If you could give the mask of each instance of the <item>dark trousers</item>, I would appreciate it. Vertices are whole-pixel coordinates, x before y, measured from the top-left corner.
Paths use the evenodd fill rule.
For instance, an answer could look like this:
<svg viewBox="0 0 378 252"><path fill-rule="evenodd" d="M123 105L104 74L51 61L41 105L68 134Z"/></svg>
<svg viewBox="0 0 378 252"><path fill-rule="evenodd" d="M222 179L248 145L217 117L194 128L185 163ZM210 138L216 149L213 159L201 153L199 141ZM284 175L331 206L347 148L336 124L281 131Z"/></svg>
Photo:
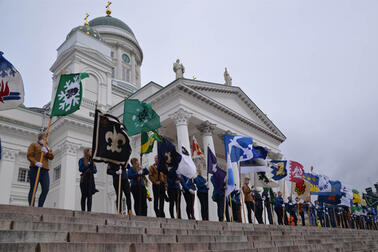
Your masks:
<svg viewBox="0 0 378 252"><path fill-rule="evenodd" d="M279 225L283 225L283 210L282 206L281 208L276 207L274 210L275 210L277 217L278 223Z"/></svg>
<svg viewBox="0 0 378 252"><path fill-rule="evenodd" d="M120 211L122 214L122 201L123 193L125 194L126 200L127 209L130 210L131 210L131 203L130 186L129 181L126 179L122 180L121 181L121 185L120 200L121 204L120 205ZM117 209L118 207L118 190L119 180L117 179L113 179L113 186L115 190L117 200L116 198ZM118 179L118 176L117 177ZM135 200L135 197L134 198Z"/></svg>
<svg viewBox="0 0 378 252"><path fill-rule="evenodd" d="M254 203L251 201L247 201L245 202L247 209L248 221L249 223L253 223L252 218L252 212L254 208Z"/></svg>
<svg viewBox="0 0 378 252"><path fill-rule="evenodd" d="M183 195L184 195L185 200L186 204L186 212L189 220L190 219L195 219L194 214L194 205L195 195L190 193L189 191L184 191Z"/></svg>
<svg viewBox="0 0 378 252"><path fill-rule="evenodd" d="M234 221L235 222L241 222L241 217L240 204L236 204L234 201L232 204L232 210Z"/></svg>
<svg viewBox="0 0 378 252"><path fill-rule="evenodd" d="M269 202L267 202L266 201L265 206L267 212L269 224L270 223L272 226L273 222L272 211L271 206Z"/></svg>
<svg viewBox="0 0 378 252"><path fill-rule="evenodd" d="M263 221L262 217L263 209L262 207L256 207L256 209L255 216L259 224L264 224Z"/></svg>
<svg viewBox="0 0 378 252"><path fill-rule="evenodd" d="M144 186L140 185L136 185L131 187L131 191L133 195L134 201L134 210L136 215L141 216L147 216L147 200L146 198L147 194L146 189Z"/></svg>
<svg viewBox="0 0 378 252"><path fill-rule="evenodd" d="M219 221L222 222L224 219L224 202L225 198L224 195L222 196L218 196L214 198L217 205L217 213Z"/></svg>
<svg viewBox="0 0 378 252"><path fill-rule="evenodd" d="M163 184L154 184L152 185L154 200L154 210L157 218L158 217L165 217L164 208L165 189Z"/></svg>
<svg viewBox="0 0 378 252"><path fill-rule="evenodd" d="M174 219L175 217L174 210L174 206L176 202L176 204L177 218L180 219L181 219L181 210L180 208L181 194L179 190L180 189L168 189L169 205L169 207L170 217Z"/></svg>
<svg viewBox="0 0 378 252"><path fill-rule="evenodd" d="M302 226L305 226L305 215L303 210L301 213L300 211L300 214L302 222Z"/></svg>
<svg viewBox="0 0 378 252"><path fill-rule="evenodd" d="M201 206L201 214L202 220L209 220L208 215L208 193L198 192L197 191L197 196L199 199Z"/></svg>
<svg viewBox="0 0 378 252"><path fill-rule="evenodd" d="M81 195L81 210L84 211L85 211L85 206L87 202L87 211L90 212L91 212L92 202L92 195L90 195L86 192L89 191L85 188L88 186L84 183L80 183Z"/></svg>
<svg viewBox="0 0 378 252"><path fill-rule="evenodd" d="M46 198L49 190L49 186L50 182L48 170L41 168L40 171L39 180L38 182L40 183L42 190L38 202L38 207L43 207ZM33 191L36 178L38 169L38 167L30 167L29 177L30 183L30 188L28 198L29 205L31 204Z"/></svg>

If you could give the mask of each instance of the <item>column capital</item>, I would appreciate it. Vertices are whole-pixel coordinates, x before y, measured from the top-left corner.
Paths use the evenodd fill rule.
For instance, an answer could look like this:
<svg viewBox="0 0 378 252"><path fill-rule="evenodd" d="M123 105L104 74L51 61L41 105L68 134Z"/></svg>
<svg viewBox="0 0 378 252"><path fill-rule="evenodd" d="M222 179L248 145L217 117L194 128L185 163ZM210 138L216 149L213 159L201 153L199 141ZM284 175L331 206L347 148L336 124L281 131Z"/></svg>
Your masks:
<svg viewBox="0 0 378 252"><path fill-rule="evenodd" d="M198 126L198 128L203 135L206 136L212 136L212 134L215 128L216 124L211 123L211 122L207 120L203 122Z"/></svg>
<svg viewBox="0 0 378 252"><path fill-rule="evenodd" d="M174 120L175 120L177 126L180 125L187 125L188 118L189 119L192 115L193 114L181 108L175 112L169 115L170 118Z"/></svg>
<svg viewBox="0 0 378 252"><path fill-rule="evenodd" d="M2 150L2 160L7 161L15 161L16 159L16 155L20 152L17 150L6 148L3 147Z"/></svg>
<svg viewBox="0 0 378 252"><path fill-rule="evenodd" d="M58 145L55 152L60 152L60 151L64 154L76 155L78 150L79 150L80 146L81 145L75 144L77 143L70 142L66 140L62 143ZM53 150L54 152L54 149Z"/></svg>

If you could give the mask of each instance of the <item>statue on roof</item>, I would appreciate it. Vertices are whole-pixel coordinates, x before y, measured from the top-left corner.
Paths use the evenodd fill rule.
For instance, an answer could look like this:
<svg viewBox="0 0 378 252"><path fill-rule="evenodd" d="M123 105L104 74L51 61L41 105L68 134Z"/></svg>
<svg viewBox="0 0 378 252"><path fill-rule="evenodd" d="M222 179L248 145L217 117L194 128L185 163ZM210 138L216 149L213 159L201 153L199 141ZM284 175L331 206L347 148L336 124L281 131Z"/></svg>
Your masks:
<svg viewBox="0 0 378 252"><path fill-rule="evenodd" d="M181 64L179 59L177 59L175 63L173 65L173 70L176 74L176 79L183 78L184 78L183 73L184 75L185 69L182 63Z"/></svg>
<svg viewBox="0 0 378 252"><path fill-rule="evenodd" d="M224 76L225 82L225 84L231 86L232 84L232 79L227 70L227 68L225 68Z"/></svg>

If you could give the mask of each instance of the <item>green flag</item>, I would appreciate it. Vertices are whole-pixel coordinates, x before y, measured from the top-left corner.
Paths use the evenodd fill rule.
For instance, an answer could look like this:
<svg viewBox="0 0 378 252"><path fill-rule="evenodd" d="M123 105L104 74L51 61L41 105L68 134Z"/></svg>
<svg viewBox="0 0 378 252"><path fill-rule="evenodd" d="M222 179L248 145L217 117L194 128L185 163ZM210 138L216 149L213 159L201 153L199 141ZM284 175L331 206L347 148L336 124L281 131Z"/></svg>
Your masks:
<svg viewBox="0 0 378 252"><path fill-rule="evenodd" d="M145 132L141 132L141 155L146 154L152 152L155 140L156 140L159 142L163 141L162 140L161 136L159 135L155 132L148 132L150 133Z"/></svg>
<svg viewBox="0 0 378 252"><path fill-rule="evenodd" d="M123 122L127 129L127 135L131 136L135 135L143 131L144 132L152 131L161 127L160 118L158 114L152 109L152 105L149 103L143 103L136 99L126 99L124 103L124 111Z"/></svg>
<svg viewBox="0 0 378 252"><path fill-rule="evenodd" d="M81 80L90 76L86 73L77 73L75 74L65 74L61 75L53 105L50 117L57 116L63 116L71 114L79 109L81 104L82 96L82 87Z"/></svg>

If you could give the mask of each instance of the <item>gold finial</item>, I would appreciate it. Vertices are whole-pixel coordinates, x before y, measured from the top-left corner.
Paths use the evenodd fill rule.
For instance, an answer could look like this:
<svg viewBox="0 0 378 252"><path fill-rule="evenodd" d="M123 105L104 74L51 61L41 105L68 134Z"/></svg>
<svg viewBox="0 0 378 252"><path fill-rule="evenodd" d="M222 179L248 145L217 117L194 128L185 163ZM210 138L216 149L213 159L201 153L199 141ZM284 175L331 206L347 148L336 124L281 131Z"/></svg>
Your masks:
<svg viewBox="0 0 378 252"><path fill-rule="evenodd" d="M193 76L192 79L195 80L196 80L196 76Z"/></svg>
<svg viewBox="0 0 378 252"><path fill-rule="evenodd" d="M106 13L109 17L111 13L110 6L112 3L113 2L109 1L108 2L106 6Z"/></svg>
<svg viewBox="0 0 378 252"><path fill-rule="evenodd" d="M84 19L85 20L84 24L85 26L89 26L88 21L88 17L90 16L87 12L86 15Z"/></svg>

